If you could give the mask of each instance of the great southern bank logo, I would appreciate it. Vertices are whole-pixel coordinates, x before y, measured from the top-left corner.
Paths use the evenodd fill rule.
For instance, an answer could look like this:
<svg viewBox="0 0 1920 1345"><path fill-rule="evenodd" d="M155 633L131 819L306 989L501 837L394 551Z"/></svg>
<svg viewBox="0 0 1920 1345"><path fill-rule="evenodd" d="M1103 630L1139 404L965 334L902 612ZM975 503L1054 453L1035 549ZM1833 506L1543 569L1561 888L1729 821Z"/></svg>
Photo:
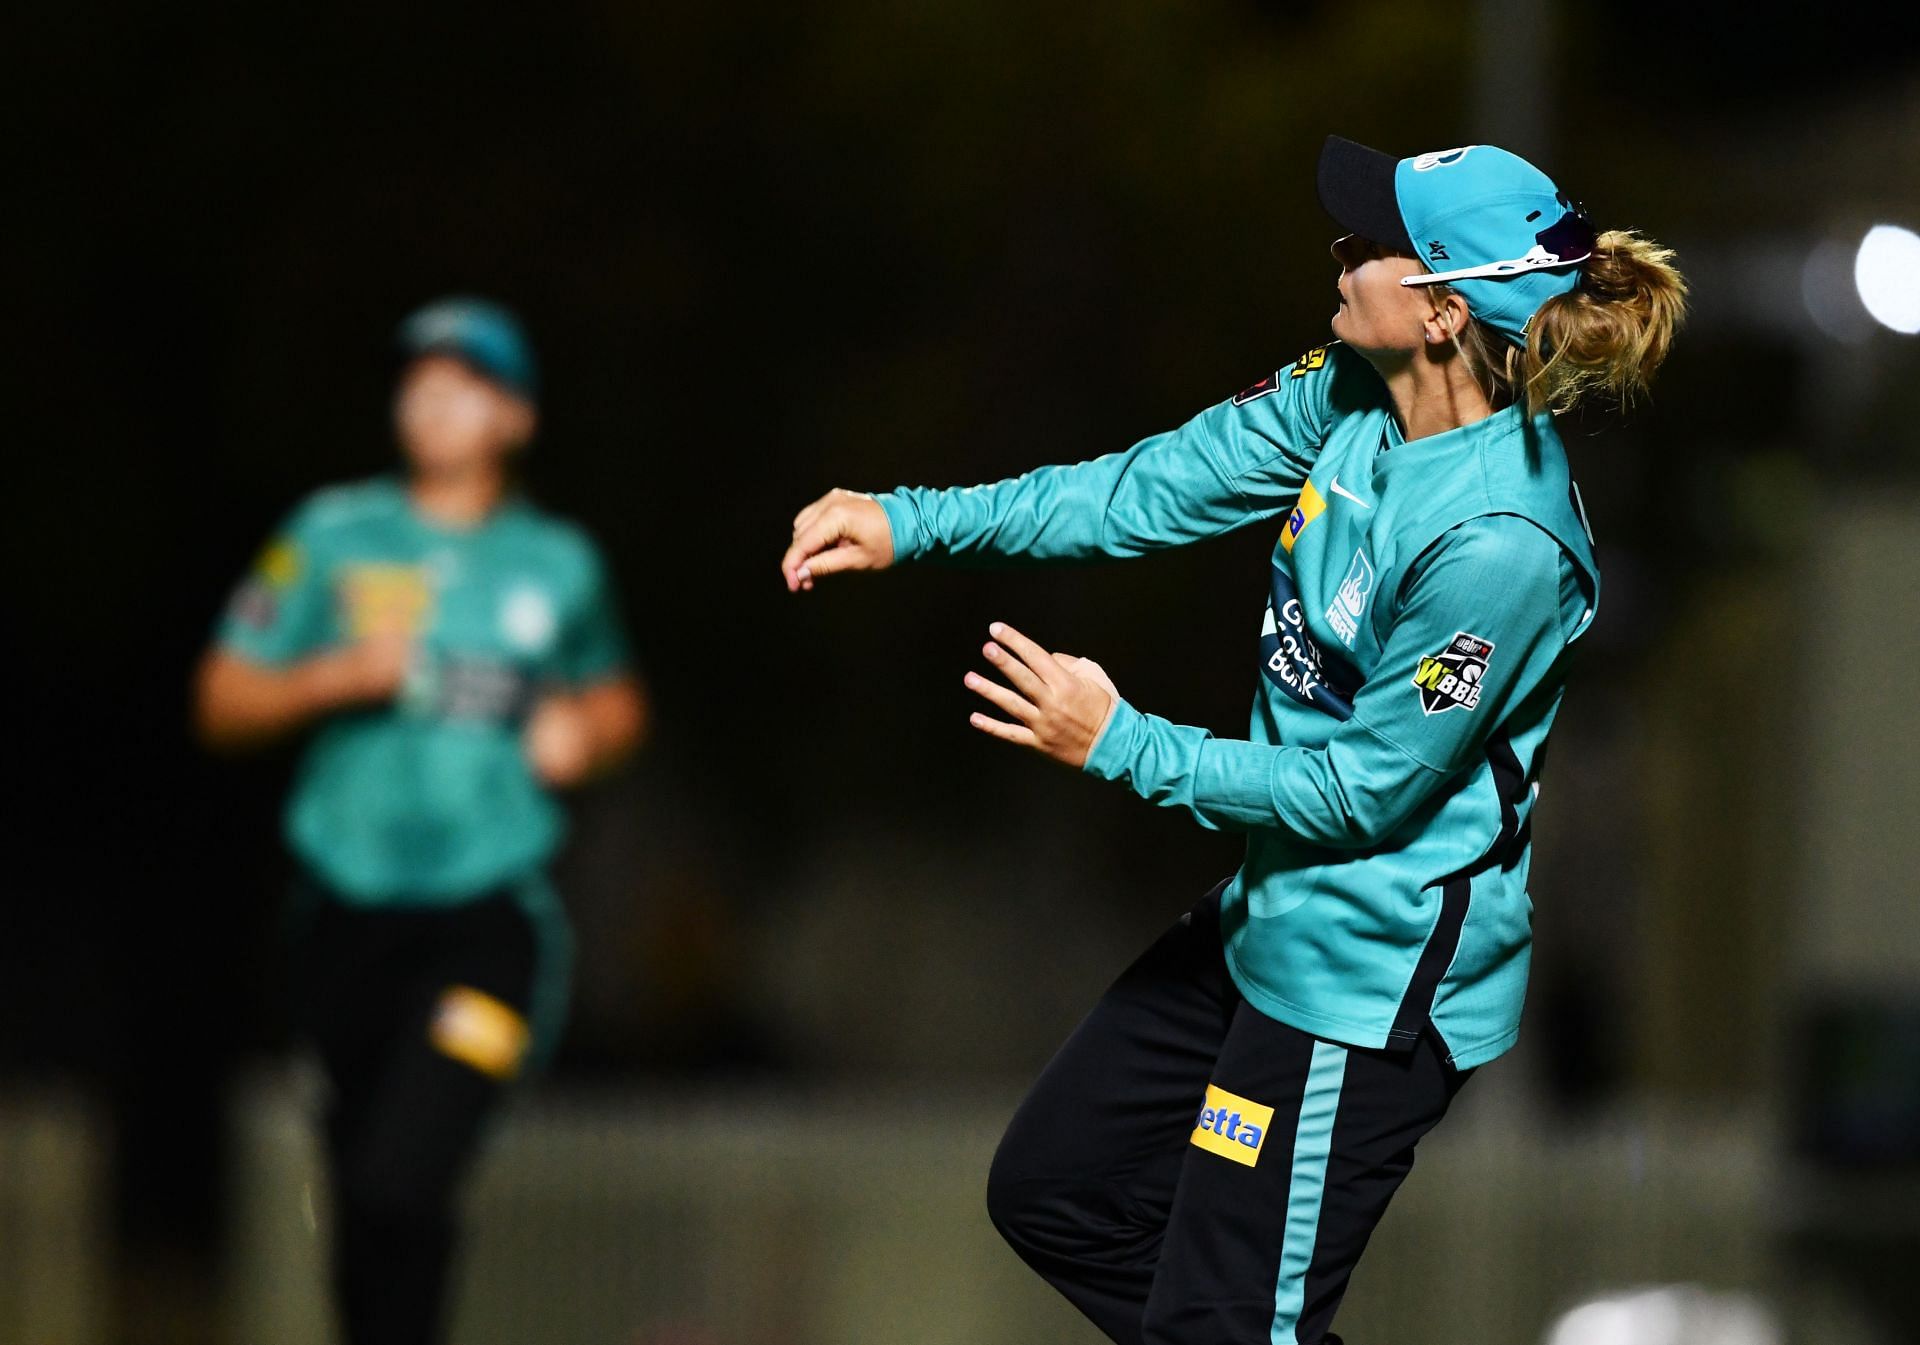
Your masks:
<svg viewBox="0 0 1920 1345"><path fill-rule="evenodd" d="M1191 1139L1193 1145L1249 1167L1256 1166L1273 1114L1273 1109L1209 1084Z"/></svg>

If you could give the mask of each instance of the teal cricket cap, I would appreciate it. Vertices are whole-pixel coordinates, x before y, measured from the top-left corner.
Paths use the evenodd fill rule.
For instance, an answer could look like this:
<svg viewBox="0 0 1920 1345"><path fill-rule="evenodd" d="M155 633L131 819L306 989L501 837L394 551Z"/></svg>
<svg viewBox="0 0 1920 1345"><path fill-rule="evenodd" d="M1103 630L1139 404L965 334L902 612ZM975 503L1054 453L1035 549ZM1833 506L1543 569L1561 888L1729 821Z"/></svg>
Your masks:
<svg viewBox="0 0 1920 1345"><path fill-rule="evenodd" d="M532 346L513 311L493 301L469 296L455 296L435 300L409 315L398 328L397 340L402 353L409 359L435 354L450 355L509 392L531 403L537 400L538 372Z"/></svg>
<svg viewBox="0 0 1920 1345"><path fill-rule="evenodd" d="M1561 191L1547 175L1518 155L1491 145L1466 146L1399 159L1337 136L1328 136L1319 159L1316 188L1323 207L1340 226L1373 242L1410 252L1428 268L1427 274L1403 278L1403 285L1450 284L1462 295L1474 317L1501 332L1516 345L1525 345L1528 321L1548 300L1575 288L1594 246L1595 229L1584 208Z"/></svg>

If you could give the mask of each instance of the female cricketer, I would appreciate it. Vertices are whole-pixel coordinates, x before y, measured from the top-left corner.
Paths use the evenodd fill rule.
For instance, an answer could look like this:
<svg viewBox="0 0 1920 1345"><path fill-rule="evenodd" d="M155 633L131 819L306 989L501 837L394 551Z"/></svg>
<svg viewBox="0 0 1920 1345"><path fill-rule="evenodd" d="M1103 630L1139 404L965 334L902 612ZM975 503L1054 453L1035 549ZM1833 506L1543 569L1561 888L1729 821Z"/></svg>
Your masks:
<svg viewBox="0 0 1920 1345"><path fill-rule="evenodd" d="M1322 1345L1361 1252L1426 1135L1472 1072L1515 1042L1529 958L1528 848L1538 772L1575 641L1591 626L1600 589L1588 529L1553 417L1591 398L1624 403L1646 387L1682 318L1685 288L1666 250L1631 232L1602 232L1537 168L1498 147L1468 146L1399 160L1335 137L1321 151L1318 195L1341 227L1334 339L1183 425L1119 453L967 490L900 489L876 498L835 490L800 512L782 565L790 590L808 590L826 576L928 557L1132 557L1277 517L1249 740L1226 740L1145 712L1123 700L1101 668L996 622L982 652L1000 678L965 676L988 705L973 727L1248 837L1244 862L1123 973L1048 1066L1013 1119L988 1177L988 1212L1012 1247L1115 1342Z"/></svg>
<svg viewBox="0 0 1920 1345"><path fill-rule="evenodd" d="M424 1345L440 1338L458 1183L506 1086L551 1046L564 1010L569 931L544 871L561 838L561 814L550 792L590 778L636 746L646 715L604 568L587 535L538 509L513 488L509 463L535 432L535 364L521 327L504 308L460 298L426 306L400 328L404 364L394 408L406 475L325 489L298 507L235 596L197 681L201 735L215 747L248 747L314 725L286 812L302 892L303 1014L332 1088L325 1126L336 1206L335 1278L344 1332L351 1345Z"/></svg>

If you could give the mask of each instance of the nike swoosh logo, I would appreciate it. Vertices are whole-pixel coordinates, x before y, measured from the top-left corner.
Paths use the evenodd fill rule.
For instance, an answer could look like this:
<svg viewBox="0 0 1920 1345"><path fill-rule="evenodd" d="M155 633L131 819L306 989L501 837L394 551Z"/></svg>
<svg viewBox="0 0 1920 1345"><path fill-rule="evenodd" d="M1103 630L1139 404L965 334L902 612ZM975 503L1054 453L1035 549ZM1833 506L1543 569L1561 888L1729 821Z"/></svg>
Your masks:
<svg viewBox="0 0 1920 1345"><path fill-rule="evenodd" d="M1340 486L1337 475L1330 482L1330 490L1335 494L1347 499L1363 508L1370 509L1371 505Z"/></svg>

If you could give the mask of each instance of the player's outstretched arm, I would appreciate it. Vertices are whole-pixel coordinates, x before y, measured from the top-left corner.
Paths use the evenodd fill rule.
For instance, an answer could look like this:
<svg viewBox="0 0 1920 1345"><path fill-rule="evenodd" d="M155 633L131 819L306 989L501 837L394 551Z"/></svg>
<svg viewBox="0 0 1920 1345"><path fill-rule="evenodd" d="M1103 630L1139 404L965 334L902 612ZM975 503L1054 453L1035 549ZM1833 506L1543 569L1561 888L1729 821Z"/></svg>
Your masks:
<svg viewBox="0 0 1920 1345"><path fill-rule="evenodd" d="M790 591L803 591L822 575L928 559L1042 562L1132 557L1213 537L1293 508L1332 419L1332 375L1345 358L1323 349L1311 352L1290 372L1277 372L1252 388L1195 416L1176 430L1151 436L1123 451L1076 463L1038 467L1017 477L961 488L899 487L879 496L832 490L800 513L782 569Z"/></svg>
<svg viewBox="0 0 1920 1345"><path fill-rule="evenodd" d="M795 517L792 541L782 560L781 568L790 592L810 591L820 577L843 572L885 569L894 562L894 546L891 528L883 508L872 495L835 488L806 507Z"/></svg>

